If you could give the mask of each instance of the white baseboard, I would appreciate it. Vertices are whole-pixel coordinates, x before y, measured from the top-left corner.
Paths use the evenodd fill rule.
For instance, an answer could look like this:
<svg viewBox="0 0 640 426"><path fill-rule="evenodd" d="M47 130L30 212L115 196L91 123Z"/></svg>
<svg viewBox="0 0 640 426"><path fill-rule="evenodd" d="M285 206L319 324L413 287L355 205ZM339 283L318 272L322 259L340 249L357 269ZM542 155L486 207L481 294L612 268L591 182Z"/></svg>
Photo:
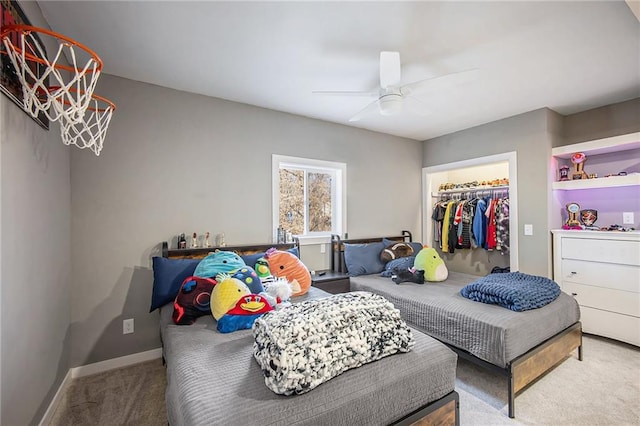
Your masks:
<svg viewBox="0 0 640 426"><path fill-rule="evenodd" d="M71 377L76 378L86 376L103 372L118 368L124 367L135 364L160 358L162 357L162 348L158 348L152 350L124 356L103 361L73 368L71 370Z"/></svg>
<svg viewBox="0 0 640 426"><path fill-rule="evenodd" d="M142 362L154 360L162 357L162 348L159 348L151 350L129 355L73 368L69 369L66 375L48 407L39 424L41 426L49 425L58 406L72 379L99 373L118 368L124 367Z"/></svg>
<svg viewBox="0 0 640 426"><path fill-rule="evenodd" d="M39 424L41 426L45 426L50 424L53 419L53 417L58 406L68 387L71 383L72 378L71 375L71 369L69 369L63 380L53 398L43 416Z"/></svg>

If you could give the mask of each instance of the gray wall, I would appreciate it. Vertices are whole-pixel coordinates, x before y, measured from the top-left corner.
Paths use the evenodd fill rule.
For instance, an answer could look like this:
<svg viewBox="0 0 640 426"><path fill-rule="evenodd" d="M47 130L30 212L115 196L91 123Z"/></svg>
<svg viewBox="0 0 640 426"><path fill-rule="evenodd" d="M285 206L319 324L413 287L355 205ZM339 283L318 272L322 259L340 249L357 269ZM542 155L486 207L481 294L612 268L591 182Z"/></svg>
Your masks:
<svg viewBox="0 0 640 426"><path fill-rule="evenodd" d="M75 149L71 153L73 286L72 297L72 367L160 347L157 313L148 314L152 285L151 256L157 254L158 244L180 233L224 232L227 244L271 242L271 154L279 154L343 162L347 163L348 229L350 237L396 234L405 228L419 236L421 205L421 142L409 140L231 102L173 90L103 74L98 84L97 93L115 102L117 107L100 157ZM122 321L126 318L135 318L135 334L122 335Z"/></svg>
<svg viewBox="0 0 640 426"><path fill-rule="evenodd" d="M69 149L62 144L57 124L51 124L51 131L45 131L4 95L0 95L0 140L1 218L0 222L2 263L1 274L1 379L2 385L0 422L4 425L24 425L38 423L69 369L69 340L68 329L70 318L70 234L71 198L69 164ZM21 3L33 25L46 26L39 9L35 3Z"/></svg>
<svg viewBox="0 0 640 426"><path fill-rule="evenodd" d="M517 230L519 241L519 270L530 274L548 275L549 244L547 208L549 192L547 191L549 162L551 147L547 126L548 109L541 109L425 141L423 147L423 167L432 166L466 160L513 151L517 151L518 189L518 218L521 228ZM534 236L524 236L522 224L533 224Z"/></svg>
<svg viewBox="0 0 640 426"><path fill-rule="evenodd" d="M553 145L553 147L582 142L595 139L603 138L640 131L640 97L631 100L602 107L567 116L564 120L564 126L563 131L564 139L560 141L561 145Z"/></svg>

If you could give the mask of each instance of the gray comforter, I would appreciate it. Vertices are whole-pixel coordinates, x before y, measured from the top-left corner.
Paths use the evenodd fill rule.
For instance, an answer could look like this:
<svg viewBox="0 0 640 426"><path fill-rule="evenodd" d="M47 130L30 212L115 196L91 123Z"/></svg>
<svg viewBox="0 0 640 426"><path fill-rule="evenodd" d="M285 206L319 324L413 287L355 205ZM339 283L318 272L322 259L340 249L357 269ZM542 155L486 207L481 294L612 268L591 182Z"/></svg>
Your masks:
<svg viewBox="0 0 640 426"><path fill-rule="evenodd" d="M173 426L220 425L382 425L391 423L416 409L453 391L455 384L456 354L445 346L420 332L414 331L415 343L413 350L407 353L396 354L345 372L303 395L291 396L276 395L265 384L263 375L253 355L253 335L251 329L225 334L216 331L215 321L209 316L199 318L194 325L178 326L171 323L171 304L161 309L160 325L167 368L167 385L166 398L169 423ZM306 298L321 297L328 294L312 287Z"/></svg>
<svg viewBox="0 0 640 426"><path fill-rule="evenodd" d="M490 305L466 299L459 294L462 287L480 278L476 276L453 272L449 272L448 278L445 282L418 284L411 283L395 284L391 279L373 275L350 277L352 291L369 291L383 296L393 303L401 312L408 324L444 342L468 352L479 358L497 366L505 367L513 360L537 345L578 321L580 317L578 304L573 298L565 293L561 293L554 301L543 307L523 312L515 312L496 305Z"/></svg>

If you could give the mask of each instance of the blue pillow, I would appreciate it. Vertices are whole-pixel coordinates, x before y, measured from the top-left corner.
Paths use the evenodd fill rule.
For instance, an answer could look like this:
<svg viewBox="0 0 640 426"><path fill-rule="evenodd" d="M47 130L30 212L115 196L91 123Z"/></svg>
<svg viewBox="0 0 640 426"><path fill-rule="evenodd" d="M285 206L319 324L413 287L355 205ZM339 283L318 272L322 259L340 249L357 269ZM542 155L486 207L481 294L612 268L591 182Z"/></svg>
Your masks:
<svg viewBox="0 0 640 426"><path fill-rule="evenodd" d="M383 277L391 277L394 272L394 268L406 270L410 269L414 265L415 256L407 256L409 257L404 257L392 260L388 262L383 270L380 275Z"/></svg>
<svg viewBox="0 0 640 426"><path fill-rule="evenodd" d="M414 252L414 256L415 255L423 248L423 244L419 242L406 242L413 248ZM390 245L398 242L399 241L392 240L385 238L383 238L383 243L385 248L386 247Z"/></svg>
<svg viewBox="0 0 640 426"><path fill-rule="evenodd" d="M379 273L384 269L385 265L380 259L380 255L385 246L382 241L373 243L361 244L354 244L344 243L344 257L349 276L354 276Z"/></svg>
<svg viewBox="0 0 640 426"><path fill-rule="evenodd" d="M260 253L241 255L241 257L244 261L246 265L251 267L251 268L255 269L255 266L258 259L265 256L265 252L260 252ZM298 247L294 247L287 250L286 251L291 253L295 255L296 257L300 258L299 253Z"/></svg>
<svg viewBox="0 0 640 426"><path fill-rule="evenodd" d="M196 267L201 259L172 259L154 256L153 259L153 269L154 277L152 297L150 312L174 300L179 292L182 282L188 277L193 275Z"/></svg>

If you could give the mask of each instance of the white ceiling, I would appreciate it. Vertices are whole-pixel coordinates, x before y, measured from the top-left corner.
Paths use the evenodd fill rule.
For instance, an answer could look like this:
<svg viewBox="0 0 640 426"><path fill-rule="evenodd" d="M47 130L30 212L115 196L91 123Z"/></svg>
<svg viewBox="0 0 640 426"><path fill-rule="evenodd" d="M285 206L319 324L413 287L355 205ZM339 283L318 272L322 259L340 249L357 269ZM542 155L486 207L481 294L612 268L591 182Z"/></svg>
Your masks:
<svg viewBox="0 0 640 426"><path fill-rule="evenodd" d="M409 138L423 140L547 106L562 114L570 114L640 96L640 23L624 1L488 2L481 1L463 2L441 1L419 2L262 2L39 1L39 5L52 30L73 38L96 51L105 63L104 72L134 80ZM468 69L479 69L477 80L451 87L435 85L419 97L431 111L429 115L372 116L352 124L347 120L376 98L320 95L311 92L321 90L375 90L379 82L379 51L400 51L403 83Z"/></svg>

